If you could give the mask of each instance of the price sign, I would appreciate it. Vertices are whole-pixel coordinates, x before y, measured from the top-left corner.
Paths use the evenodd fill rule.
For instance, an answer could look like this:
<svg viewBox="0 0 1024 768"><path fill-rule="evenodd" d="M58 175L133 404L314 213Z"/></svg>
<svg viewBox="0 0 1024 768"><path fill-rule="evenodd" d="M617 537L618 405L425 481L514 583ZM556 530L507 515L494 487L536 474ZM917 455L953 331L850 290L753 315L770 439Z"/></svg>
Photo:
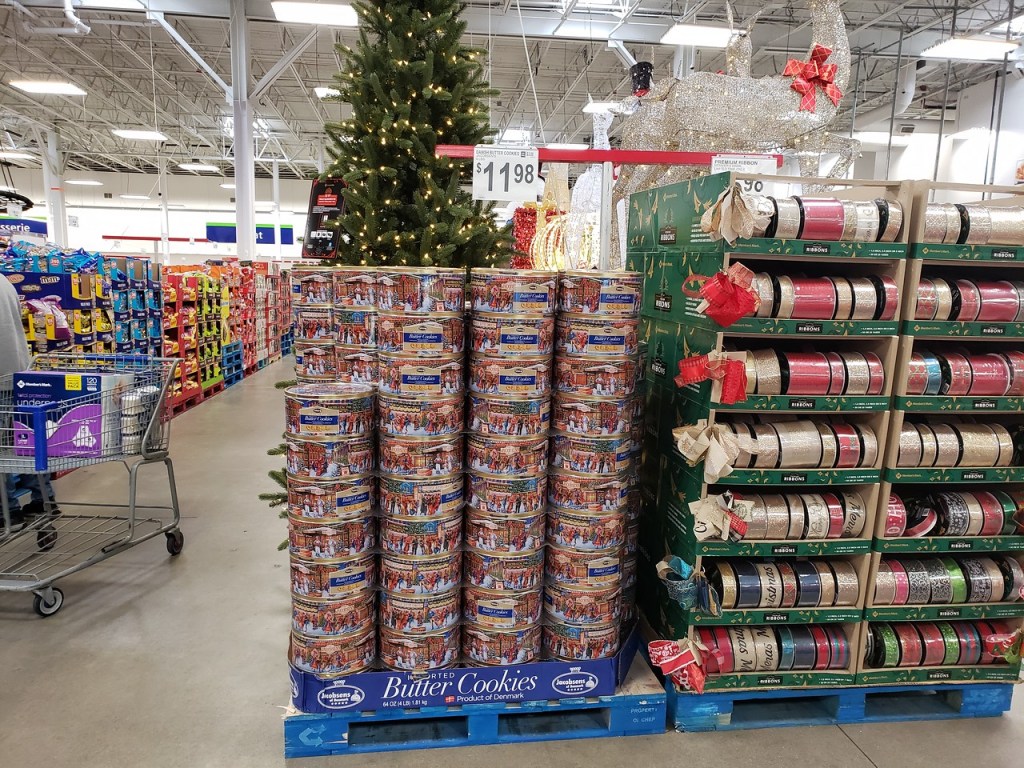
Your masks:
<svg viewBox="0 0 1024 768"><path fill-rule="evenodd" d="M536 201L536 182L538 178L538 151L534 148L505 148L486 145L479 145L474 148L473 187L473 198L479 200L522 202L520 201Z"/></svg>
<svg viewBox="0 0 1024 768"><path fill-rule="evenodd" d="M711 173L732 172L743 174L777 175L778 169L776 158L772 156L760 155L728 154L720 154L712 157ZM768 187L775 187L759 180L739 179L744 192L771 194L774 190Z"/></svg>

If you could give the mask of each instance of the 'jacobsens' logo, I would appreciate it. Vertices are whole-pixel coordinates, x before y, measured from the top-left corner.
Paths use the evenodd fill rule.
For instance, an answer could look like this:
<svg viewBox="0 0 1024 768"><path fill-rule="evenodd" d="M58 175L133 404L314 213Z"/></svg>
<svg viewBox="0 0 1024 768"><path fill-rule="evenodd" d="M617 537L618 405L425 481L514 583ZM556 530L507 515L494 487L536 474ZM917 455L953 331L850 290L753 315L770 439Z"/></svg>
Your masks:
<svg viewBox="0 0 1024 768"><path fill-rule="evenodd" d="M317 695L318 702L327 709L338 710L346 709L359 705L366 697L365 692L360 688L339 682L323 689Z"/></svg>
<svg viewBox="0 0 1024 768"><path fill-rule="evenodd" d="M557 692L569 695L581 695L593 690L599 685L598 677L592 673L576 670L571 670L556 677L551 683L552 688Z"/></svg>

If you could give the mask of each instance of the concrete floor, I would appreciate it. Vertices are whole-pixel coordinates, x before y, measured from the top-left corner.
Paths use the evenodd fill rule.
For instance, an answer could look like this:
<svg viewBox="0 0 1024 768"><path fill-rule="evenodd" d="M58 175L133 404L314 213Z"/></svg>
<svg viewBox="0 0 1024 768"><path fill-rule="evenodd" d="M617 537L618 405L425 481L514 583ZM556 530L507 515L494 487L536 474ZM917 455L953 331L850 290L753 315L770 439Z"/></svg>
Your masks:
<svg viewBox="0 0 1024 768"><path fill-rule="evenodd" d="M288 701L286 650L289 625L287 555L276 548L285 537L285 524L255 496L274 485L264 474L282 463L264 452L279 441L284 401L273 383L288 376L288 366L278 363L173 421L172 445L184 518L185 550L176 560L167 556L162 537L62 581L67 603L58 615L42 621L32 612L30 595L0 593L0 766L14 768L241 768L283 765L281 709ZM935 765L974 765L980 756L988 768L1009 768L1024 765L1024 697L1018 695L1013 712L999 719L848 727L824 727L576 741L292 761L300 766L393 766L409 760L421 768L488 765L492 768L544 765L560 768L621 766L633 759L664 768L687 765L724 766L755 764L762 768L912 768ZM125 494L125 474L117 464L82 469L57 484L60 498L108 500Z"/></svg>

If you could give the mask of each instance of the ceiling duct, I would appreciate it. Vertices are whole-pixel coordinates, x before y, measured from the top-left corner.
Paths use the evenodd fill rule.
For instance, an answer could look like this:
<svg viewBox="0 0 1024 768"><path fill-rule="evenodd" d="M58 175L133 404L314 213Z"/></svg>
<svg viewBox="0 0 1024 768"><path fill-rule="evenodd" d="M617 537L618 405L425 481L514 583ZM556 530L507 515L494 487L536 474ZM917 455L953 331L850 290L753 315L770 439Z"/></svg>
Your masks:
<svg viewBox="0 0 1024 768"><path fill-rule="evenodd" d="M82 21L75 13L72 0L64 0L63 4L65 17L70 25L69 27L42 27L27 23L22 24L24 31L29 34L58 35L87 35L91 33L91 28ZM16 10L32 19L39 18L23 5L15 0L7 0L7 4Z"/></svg>
<svg viewBox="0 0 1024 768"><path fill-rule="evenodd" d="M927 66L927 62L919 60L908 64L901 69L898 75L895 93L895 111L891 104L873 109L856 116L855 129L863 130L882 122L887 122L894 116L899 116L905 112L914 100L917 84L917 74L919 70Z"/></svg>

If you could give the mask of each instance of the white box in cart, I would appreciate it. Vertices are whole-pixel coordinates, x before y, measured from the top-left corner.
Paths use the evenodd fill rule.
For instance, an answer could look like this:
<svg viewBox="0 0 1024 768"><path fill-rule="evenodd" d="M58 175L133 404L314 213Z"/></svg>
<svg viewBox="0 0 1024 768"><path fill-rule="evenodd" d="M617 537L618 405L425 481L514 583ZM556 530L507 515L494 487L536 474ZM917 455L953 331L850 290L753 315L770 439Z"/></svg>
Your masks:
<svg viewBox="0 0 1024 768"><path fill-rule="evenodd" d="M14 406L50 404L47 415L47 455L55 457L97 457L118 455L122 438L121 431L122 396L134 386L134 375L130 373L119 374L107 373L31 371L12 374ZM16 455L30 456L35 454L35 438L33 425L27 416L22 421L16 416L14 422L14 442Z"/></svg>

